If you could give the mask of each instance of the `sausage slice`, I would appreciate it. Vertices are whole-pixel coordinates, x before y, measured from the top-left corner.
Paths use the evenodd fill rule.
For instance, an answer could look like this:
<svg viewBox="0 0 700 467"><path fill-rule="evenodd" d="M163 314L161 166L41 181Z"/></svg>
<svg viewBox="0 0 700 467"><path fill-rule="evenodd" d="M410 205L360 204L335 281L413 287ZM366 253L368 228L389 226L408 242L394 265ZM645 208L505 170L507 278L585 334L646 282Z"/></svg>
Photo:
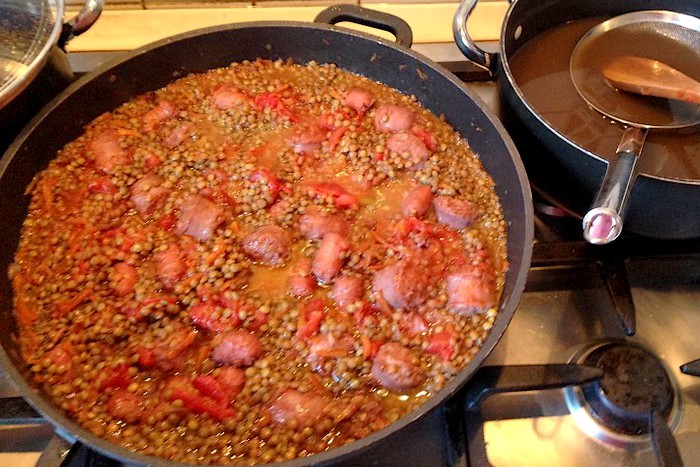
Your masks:
<svg viewBox="0 0 700 467"><path fill-rule="evenodd" d="M212 358L217 362L225 365L244 366L251 366L263 352L263 348L257 336L241 330L236 330L217 335L213 340L214 348L212 352Z"/></svg>
<svg viewBox="0 0 700 467"><path fill-rule="evenodd" d="M400 344L394 342L390 342L381 346L373 362L372 369L372 376L384 387L391 390L400 391L412 388L419 385L424 381L426 376L419 359L416 353L410 349Z"/></svg>
<svg viewBox="0 0 700 467"><path fill-rule="evenodd" d="M290 232L281 227L272 224L261 227L247 235L242 242L243 249L250 258L256 261L266 264L275 266L283 264L289 256L293 238Z"/></svg>
<svg viewBox="0 0 700 467"><path fill-rule="evenodd" d="M287 389L271 403L268 409L274 421L278 423L285 424L295 421L302 426L308 426L317 420L321 417L328 402L325 398L317 394L309 392L303 393L294 389Z"/></svg>
<svg viewBox="0 0 700 467"><path fill-rule="evenodd" d="M439 222L447 226L457 230L466 228L478 215L477 207L469 201L454 197L448 196L439 196L434 198L433 205Z"/></svg>
<svg viewBox="0 0 700 467"><path fill-rule="evenodd" d="M449 310L456 314L467 316L486 312L487 310L495 305L495 280L492 274L484 273L472 268L467 268L451 274L446 278L448 301L447 306Z"/></svg>
<svg viewBox="0 0 700 467"><path fill-rule="evenodd" d="M411 217L422 218L426 215L432 204L432 191L430 187L426 185L418 185L409 191L406 195L402 203L402 213L404 217Z"/></svg>

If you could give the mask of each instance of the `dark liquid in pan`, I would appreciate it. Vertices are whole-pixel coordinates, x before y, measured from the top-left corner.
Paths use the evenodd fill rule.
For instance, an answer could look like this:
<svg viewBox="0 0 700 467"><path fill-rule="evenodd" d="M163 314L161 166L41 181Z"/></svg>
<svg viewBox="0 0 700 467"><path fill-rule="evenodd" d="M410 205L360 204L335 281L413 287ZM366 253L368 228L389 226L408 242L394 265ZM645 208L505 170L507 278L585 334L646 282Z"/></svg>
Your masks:
<svg viewBox="0 0 700 467"><path fill-rule="evenodd" d="M556 130L578 145L608 160L613 156L622 136L622 127L589 107L578 94L570 76L569 65L572 52L581 37L590 29L604 20L602 17L574 21L551 29L526 42L511 58L510 65L516 83L524 95L527 102ZM700 132L696 130L683 133L661 133L651 130L638 165L640 172L655 176L677 179L692 180L700 179ZM675 56L674 61L666 60L671 65L698 79L700 74L700 64L695 68L682 63L687 50L674 50L669 54ZM630 40L606 43L606 53L629 54Z"/></svg>

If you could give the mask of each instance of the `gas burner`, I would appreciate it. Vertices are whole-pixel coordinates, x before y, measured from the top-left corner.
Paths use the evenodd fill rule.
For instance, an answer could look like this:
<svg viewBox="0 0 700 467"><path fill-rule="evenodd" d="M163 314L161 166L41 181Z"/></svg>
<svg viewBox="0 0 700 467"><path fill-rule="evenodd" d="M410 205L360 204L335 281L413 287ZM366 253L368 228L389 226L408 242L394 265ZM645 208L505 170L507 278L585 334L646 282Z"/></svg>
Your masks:
<svg viewBox="0 0 700 467"><path fill-rule="evenodd" d="M601 379L581 387L567 389L567 403L572 414L584 431L596 439L613 446L628 448L635 443L645 443L649 441L650 415L652 411L659 415L671 426L676 425L679 418L679 400L666 368L659 358L641 345L623 340L595 344L577 353L571 361L598 368L605 373Z"/></svg>

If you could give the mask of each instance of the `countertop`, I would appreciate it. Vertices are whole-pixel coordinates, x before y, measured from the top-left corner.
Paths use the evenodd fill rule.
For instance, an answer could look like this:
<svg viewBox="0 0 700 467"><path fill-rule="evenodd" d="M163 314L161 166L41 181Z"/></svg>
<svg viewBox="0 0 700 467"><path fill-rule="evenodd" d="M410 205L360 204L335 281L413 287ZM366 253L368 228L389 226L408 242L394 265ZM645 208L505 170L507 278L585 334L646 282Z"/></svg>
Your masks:
<svg viewBox="0 0 700 467"><path fill-rule="evenodd" d="M70 41L67 48L72 53L110 52L130 50L170 36L200 28L224 24L269 20L298 21L311 22L318 13L334 3L322 5L308 5L303 2L272 2L252 4L237 2L203 7L164 8L151 9L106 7L97 22L86 32ZM363 1L361 6L397 16L408 22L414 32L414 44L453 43L452 22L458 2L434 3L408 3L404 4L374 3ZM508 8L508 1L481 1L469 17L468 26L470 34L475 41L490 41L498 39L503 18ZM389 39L394 38L390 33L343 22L341 25L370 32ZM70 7L66 15L66 19L75 14L75 7Z"/></svg>

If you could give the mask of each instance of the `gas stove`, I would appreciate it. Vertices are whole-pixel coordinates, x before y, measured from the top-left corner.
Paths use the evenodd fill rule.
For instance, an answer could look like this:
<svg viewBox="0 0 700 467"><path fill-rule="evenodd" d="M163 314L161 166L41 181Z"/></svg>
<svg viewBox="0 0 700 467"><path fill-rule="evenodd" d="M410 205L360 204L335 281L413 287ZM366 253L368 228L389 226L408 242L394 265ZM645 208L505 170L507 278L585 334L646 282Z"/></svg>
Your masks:
<svg viewBox="0 0 700 467"><path fill-rule="evenodd" d="M700 380L696 378L700 347L693 335L700 326L700 241L664 241L624 237L607 246L590 246L581 240L581 221L548 202L535 191L536 244L524 294L509 327L476 376L457 396L395 435L375 445L360 458L349 460L349 465L398 465L414 466L549 465L646 466L661 463L676 465L700 460ZM49 466L121 465L100 458L83 446L59 436L24 403L8 382L0 379L0 419L0 465ZM495 113L499 112L497 89L493 81L471 81L485 77L468 64L454 44L416 44L413 48L456 73ZM84 72L114 55L95 54L70 57L76 72ZM480 44L487 49L494 44Z"/></svg>

